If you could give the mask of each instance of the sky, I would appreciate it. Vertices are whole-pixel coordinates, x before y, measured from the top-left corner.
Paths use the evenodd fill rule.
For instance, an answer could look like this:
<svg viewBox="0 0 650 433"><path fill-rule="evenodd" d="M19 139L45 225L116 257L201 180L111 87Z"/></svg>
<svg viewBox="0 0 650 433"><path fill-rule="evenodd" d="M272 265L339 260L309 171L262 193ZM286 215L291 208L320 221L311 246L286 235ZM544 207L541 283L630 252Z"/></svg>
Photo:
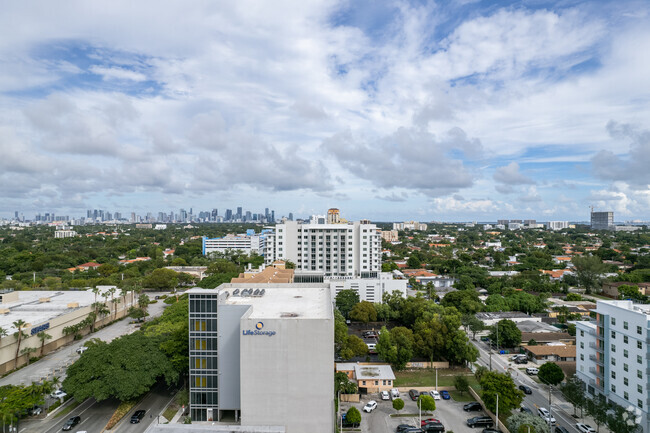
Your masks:
<svg viewBox="0 0 650 433"><path fill-rule="evenodd" d="M589 220L589 208L614 211L616 221L650 220L650 8L648 1L542 1L489 1L467 0L421 1L161 1L0 1L0 216L49 212L81 216L89 209L141 213L184 209L205 210L242 207L253 211L274 208L277 216L321 214L336 206L347 219L446 221L488 221L498 219Z"/></svg>

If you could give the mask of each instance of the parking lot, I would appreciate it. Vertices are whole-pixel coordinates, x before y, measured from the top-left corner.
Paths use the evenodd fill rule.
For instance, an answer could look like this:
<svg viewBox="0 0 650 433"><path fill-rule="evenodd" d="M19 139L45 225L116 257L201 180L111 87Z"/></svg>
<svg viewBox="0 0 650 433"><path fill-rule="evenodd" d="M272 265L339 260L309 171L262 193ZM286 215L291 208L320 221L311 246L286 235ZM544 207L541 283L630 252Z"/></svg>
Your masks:
<svg viewBox="0 0 650 433"><path fill-rule="evenodd" d="M362 413L361 431L365 433L394 433L399 424L408 424L420 427L417 404L409 398L408 389L400 389L400 397L405 401L405 407L399 412L393 409L391 400L381 400L378 392L363 396L360 403L341 403L341 413L345 412L352 406L356 407ZM436 400L436 410L430 415L422 415L422 419L435 418L442 422L446 431L453 430L454 433L479 433L482 429L472 429L466 425L466 420L471 417L485 415L484 411L474 412L465 412L462 408L465 402L457 402L453 400ZM377 408L371 413L362 412L364 405L371 400L375 400L378 404ZM398 413L404 415L409 414L416 416L407 416L393 417L389 415Z"/></svg>

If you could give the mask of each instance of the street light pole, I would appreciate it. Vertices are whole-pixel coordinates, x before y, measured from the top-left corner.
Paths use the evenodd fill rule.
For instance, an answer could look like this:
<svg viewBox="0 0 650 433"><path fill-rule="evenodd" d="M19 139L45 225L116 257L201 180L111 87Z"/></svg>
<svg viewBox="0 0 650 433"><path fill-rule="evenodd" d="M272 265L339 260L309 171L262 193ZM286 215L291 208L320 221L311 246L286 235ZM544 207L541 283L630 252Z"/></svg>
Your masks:
<svg viewBox="0 0 650 433"><path fill-rule="evenodd" d="M436 381L436 383L435 388L437 392L438 389L438 379L437 366L435 369Z"/></svg>
<svg viewBox="0 0 650 433"><path fill-rule="evenodd" d="M496 426L497 432L499 429L499 395L497 392L496 397Z"/></svg>

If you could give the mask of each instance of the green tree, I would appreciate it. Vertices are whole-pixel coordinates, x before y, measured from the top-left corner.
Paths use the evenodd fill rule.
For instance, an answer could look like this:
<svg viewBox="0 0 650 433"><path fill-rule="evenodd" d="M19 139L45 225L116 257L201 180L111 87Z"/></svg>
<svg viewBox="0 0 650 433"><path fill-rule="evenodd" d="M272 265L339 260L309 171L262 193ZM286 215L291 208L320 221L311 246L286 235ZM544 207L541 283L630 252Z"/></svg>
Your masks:
<svg viewBox="0 0 650 433"><path fill-rule="evenodd" d="M601 275L607 270L607 266L602 263L601 259L597 256L588 255L586 256L575 255L571 260L575 268L577 278L581 286L583 286L588 294L592 292L600 283Z"/></svg>
<svg viewBox="0 0 650 433"><path fill-rule="evenodd" d="M430 412L435 410L436 406L434 398L429 395L420 394L417 401L417 405L419 409L426 412L426 411Z"/></svg>
<svg viewBox="0 0 650 433"><path fill-rule="evenodd" d="M476 367L474 373L476 380L480 382L485 373L488 371L487 367L479 365L477 366Z"/></svg>
<svg viewBox="0 0 650 433"><path fill-rule="evenodd" d="M465 329L465 332L469 334L471 331L472 339L475 340L476 333L480 332L485 329L484 323L473 314L466 314L462 316L462 324Z"/></svg>
<svg viewBox="0 0 650 433"><path fill-rule="evenodd" d="M642 431L637 418L637 415L634 408L628 408L628 410L610 401L609 408L607 412L606 424L610 431L618 433L638 433Z"/></svg>
<svg viewBox="0 0 650 433"><path fill-rule="evenodd" d="M158 379L164 379L169 385L178 378L178 373L174 368L172 364L159 348L155 339L147 338L141 331L120 337L108 343L97 340L87 344L89 348L84 355L68 368L66 378L63 382L63 387L79 401L92 397L99 401L114 397L121 401L125 401L136 398L148 392Z"/></svg>
<svg viewBox="0 0 650 433"><path fill-rule="evenodd" d="M356 424L361 422L361 414L358 409L353 406L349 408L346 414L346 421L350 423Z"/></svg>
<svg viewBox="0 0 650 433"><path fill-rule="evenodd" d="M498 347L506 347L510 348L518 346L521 342L521 332L517 327L515 322L507 319L503 319L498 322L493 328L489 336L490 340L496 343ZM496 338L498 333L498 339Z"/></svg>
<svg viewBox="0 0 650 433"><path fill-rule="evenodd" d="M393 408L397 411L399 411L403 409L405 405L404 401L401 398L397 398L393 400L392 404Z"/></svg>
<svg viewBox="0 0 650 433"><path fill-rule="evenodd" d="M467 378L465 375L459 374L454 377L454 385L456 389L457 390L462 394L469 391L469 383Z"/></svg>
<svg viewBox="0 0 650 433"><path fill-rule="evenodd" d="M540 417L525 413L515 413L508 418L506 422L510 432L515 433L532 433L549 433L549 425Z"/></svg>
<svg viewBox="0 0 650 433"><path fill-rule="evenodd" d="M342 372L336 372L335 375L335 393L341 392L343 394L353 394L357 393L358 388L354 382L350 381L346 373Z"/></svg>
<svg viewBox="0 0 650 433"><path fill-rule="evenodd" d="M412 255L408 258L407 262L407 266L413 269L422 267L421 266L421 262L416 255Z"/></svg>
<svg viewBox="0 0 650 433"><path fill-rule="evenodd" d="M574 409L574 416L577 416L577 409L579 408L582 410L585 406L586 402L585 389L585 384L576 376L574 376L569 379L562 385L560 389L565 398L573 405Z"/></svg>
<svg viewBox="0 0 650 433"><path fill-rule="evenodd" d="M376 348L379 357L386 362L388 362L398 371L403 369L413 356L413 334L410 329L403 327L398 327L394 328L389 332L386 327L382 327L378 342Z"/></svg>
<svg viewBox="0 0 650 433"><path fill-rule="evenodd" d="M350 312L355 305L359 303L359 296L356 291L351 289L347 289L339 292L336 296L336 306L343 316L347 318Z"/></svg>
<svg viewBox="0 0 650 433"><path fill-rule="evenodd" d="M607 421L608 416L607 414L610 409L610 406L602 395L598 395L591 398L587 398L585 403L585 407L588 413L593 419L597 426L598 432L601 425L604 425Z"/></svg>
<svg viewBox="0 0 650 433"><path fill-rule="evenodd" d="M374 304L367 301L361 301L352 308L349 313L349 318L352 320L361 322L365 323L377 321L377 312L375 308Z"/></svg>
<svg viewBox="0 0 650 433"><path fill-rule="evenodd" d="M156 290L171 290L175 288L178 284L177 273L171 269L159 268L153 271L153 272L144 278L143 284L145 287Z"/></svg>
<svg viewBox="0 0 650 433"><path fill-rule="evenodd" d="M539 368L538 377L542 382L547 384L556 386L564 380L565 375L561 368L556 364L552 362L547 362Z"/></svg>
<svg viewBox="0 0 650 433"><path fill-rule="evenodd" d="M189 363L189 349L188 300L186 295L177 302L173 303L165 309L162 315L143 325L143 331L146 336L153 339L158 343L160 349L168 358L172 364L175 370L183 373L187 371Z"/></svg>
<svg viewBox="0 0 650 433"><path fill-rule="evenodd" d="M520 406L524 396L522 392L518 390L513 380L509 375L488 371L483 374L480 381L481 389L481 397L485 404L486 408L495 413L496 411L496 395L499 394L499 413L508 413Z"/></svg>
<svg viewBox="0 0 650 433"><path fill-rule="evenodd" d="M46 339L47 340L52 339L52 336L48 334L44 331L37 332L37 336L41 342L40 352L40 356L43 356L43 351Z"/></svg>
<svg viewBox="0 0 650 433"><path fill-rule="evenodd" d="M368 347L362 339L355 335L348 335L343 346L340 351L340 355L343 359L347 360L356 357L360 357L364 356L368 354Z"/></svg>

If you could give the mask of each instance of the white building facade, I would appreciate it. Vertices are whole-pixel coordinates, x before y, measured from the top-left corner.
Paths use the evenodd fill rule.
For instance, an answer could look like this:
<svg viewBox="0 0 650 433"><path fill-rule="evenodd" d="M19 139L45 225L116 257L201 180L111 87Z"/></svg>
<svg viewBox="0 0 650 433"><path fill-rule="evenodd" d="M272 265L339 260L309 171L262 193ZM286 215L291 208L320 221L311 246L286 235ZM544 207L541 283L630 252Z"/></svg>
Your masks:
<svg viewBox="0 0 650 433"><path fill-rule="evenodd" d="M596 322L576 322L576 339L577 349L576 374L587 385L587 395L602 395L611 401L625 408L633 407L640 418L638 423L643 429L644 433L650 433L650 427L648 414L650 381L650 305L635 304L631 301L597 301Z"/></svg>
<svg viewBox="0 0 650 433"><path fill-rule="evenodd" d="M354 290L358 293L360 301L366 301L374 303L382 303L383 295L385 293L391 294L396 291L400 293L403 298L407 298L407 280L403 279L393 279L393 274L389 272L381 272L379 278L375 278L363 279L359 278L351 279L334 279L328 280L330 285L332 300L334 302L337 294L343 290Z"/></svg>
<svg viewBox="0 0 650 433"><path fill-rule="evenodd" d="M303 224L293 221L287 221L282 224L277 224L273 233L267 235L265 261L268 266L276 260L287 260L296 264L296 272L321 272L327 277L350 278L377 278L381 268L381 236L376 226L368 221L363 220L358 222L332 224L320 223Z"/></svg>
<svg viewBox="0 0 650 433"><path fill-rule="evenodd" d="M546 228L549 230L560 230L564 229L569 228L569 224L570 225L568 221L548 221L546 224Z"/></svg>
<svg viewBox="0 0 650 433"><path fill-rule="evenodd" d="M202 242L203 255L209 255L212 253L224 253L228 251L241 251L246 254L256 253L254 254L264 255L266 248L266 234L263 233L259 234L242 234L236 235L230 234L220 238L211 238L203 237Z"/></svg>

